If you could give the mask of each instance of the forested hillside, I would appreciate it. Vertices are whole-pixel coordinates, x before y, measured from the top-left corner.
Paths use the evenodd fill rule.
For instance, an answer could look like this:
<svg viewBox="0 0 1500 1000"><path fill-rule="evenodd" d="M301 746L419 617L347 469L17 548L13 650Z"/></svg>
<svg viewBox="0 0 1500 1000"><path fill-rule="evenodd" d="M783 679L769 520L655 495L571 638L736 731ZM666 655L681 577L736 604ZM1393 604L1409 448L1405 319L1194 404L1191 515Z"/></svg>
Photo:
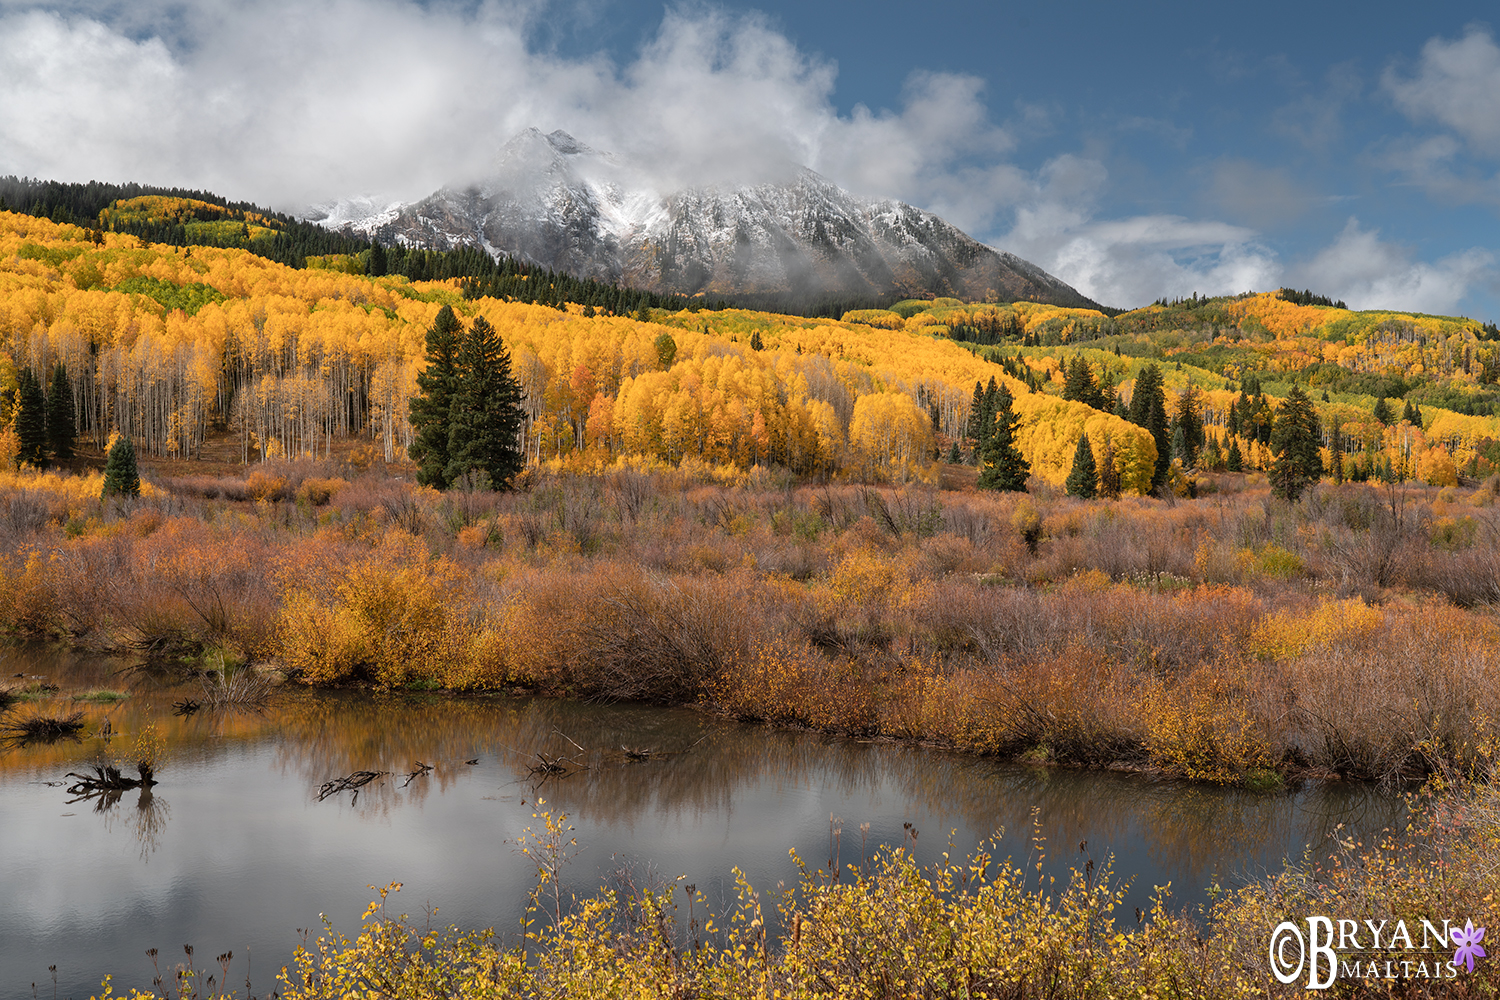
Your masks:
<svg viewBox="0 0 1500 1000"><path fill-rule="evenodd" d="M522 445L528 460L594 469L628 456L732 466L781 465L800 475L890 481L936 477L936 460L978 463L974 406L992 377L1013 396L1019 449L1035 474L1061 485L1084 433L1097 453L1107 446L1124 490L1193 490L1191 469L1270 470L1275 415L1294 384L1306 389L1316 411L1324 471L1333 478L1423 479L1440 485L1490 474L1500 463L1500 330L1469 319L1348 310L1306 291L1162 302L1118 315L1039 304L912 300L831 318L789 316L641 292L534 270L466 248L445 253L380 248L197 192L146 192L103 185L19 186L9 178L0 190L31 197L30 214L0 212L0 426L10 425L25 370L48 392L61 364L78 434L101 448L116 429L132 436L147 455L194 458L211 437L233 436L244 460L329 453L349 439L374 441L387 461L403 460L412 439L408 405L424 363L424 335L445 303L466 323L482 315L502 334L527 397ZM1163 422L1152 429L1132 400L1142 371L1162 386ZM15 441L0 446L13 462L21 453Z"/></svg>
<svg viewBox="0 0 1500 1000"><path fill-rule="evenodd" d="M1020 442L1037 474L1061 482L1079 431L1115 438L1118 465L1127 488L1144 489L1155 455L1150 436L1128 422L1073 401L1031 393L997 366L944 339L852 323L731 310L620 315L572 303L561 308L464 295L457 280L425 282L350 273L336 259L298 270L235 248L149 244L134 236L8 213L0 215L0 384L12 399L21 369L68 372L79 433L100 446L117 427L149 454L194 457L210 433L233 433L246 459L286 455L327 455L339 438L367 437L379 442L386 459L401 459L411 441L408 406L424 357L424 334L444 303L466 320L482 314L502 334L528 398L522 445L530 460L602 464L624 455L736 465L779 464L796 472L897 480L932 475L938 440L962 436L975 383L997 376L1010 384L1026 426Z"/></svg>

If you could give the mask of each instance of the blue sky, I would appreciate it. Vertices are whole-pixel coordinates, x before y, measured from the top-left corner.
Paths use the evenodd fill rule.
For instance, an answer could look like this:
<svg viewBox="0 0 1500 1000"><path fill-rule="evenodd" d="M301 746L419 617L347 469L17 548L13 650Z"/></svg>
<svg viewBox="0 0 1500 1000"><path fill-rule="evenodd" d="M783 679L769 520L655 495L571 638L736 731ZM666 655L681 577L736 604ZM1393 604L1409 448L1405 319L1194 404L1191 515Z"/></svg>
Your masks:
<svg viewBox="0 0 1500 1000"><path fill-rule="evenodd" d="M478 178L500 143L526 125L565 129L588 143L645 162L660 186L772 179L794 162L809 165L857 193L900 198L937 212L981 239L1027 257L1109 305L1133 306L1161 296L1306 286L1361 307L1392 307L1500 318L1500 51L1489 5L1080 3L791 3L670 5L618 2L418 3L394 0L142 2L0 3L0 172L193 184L291 209L343 195L417 198L443 183Z"/></svg>

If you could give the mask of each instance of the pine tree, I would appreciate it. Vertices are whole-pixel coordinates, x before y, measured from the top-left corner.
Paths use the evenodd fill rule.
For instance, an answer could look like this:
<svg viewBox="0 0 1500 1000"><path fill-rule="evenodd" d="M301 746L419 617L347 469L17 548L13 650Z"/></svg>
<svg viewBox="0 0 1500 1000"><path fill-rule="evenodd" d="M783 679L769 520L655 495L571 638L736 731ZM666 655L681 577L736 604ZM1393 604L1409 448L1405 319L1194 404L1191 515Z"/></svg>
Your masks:
<svg viewBox="0 0 1500 1000"><path fill-rule="evenodd" d="M750 341L750 346L753 351L762 351L764 347L763 341L759 330L753 332Z"/></svg>
<svg viewBox="0 0 1500 1000"><path fill-rule="evenodd" d="M1093 450L1087 434L1081 434L1071 470L1065 482L1065 490L1068 495L1084 499L1092 499L1098 494L1098 477Z"/></svg>
<svg viewBox="0 0 1500 1000"><path fill-rule="evenodd" d="M449 463L450 413L453 397L457 389L456 356L458 339L463 329L450 307L444 305L426 336L427 367L416 377L418 392L410 401L410 422L414 433L409 455L418 465L417 480L422 485L442 489L448 485L447 468Z"/></svg>
<svg viewBox="0 0 1500 1000"><path fill-rule="evenodd" d="M983 466L977 484L982 489L1025 492L1030 466L1015 443L1015 435L1020 422L1013 410L1013 399L1005 387L999 386L996 393L995 418L983 451Z"/></svg>
<svg viewBox="0 0 1500 1000"><path fill-rule="evenodd" d="M1335 423L1330 429L1329 445L1330 455L1330 473L1336 485L1344 483L1346 476L1343 455L1344 442L1341 427Z"/></svg>
<svg viewBox="0 0 1500 1000"><path fill-rule="evenodd" d="M1205 436L1201 413L1200 394L1196 388L1190 384L1179 399L1175 415L1177 428L1181 430L1183 437L1183 449L1179 455L1185 468L1193 467L1197 462L1198 453L1205 443ZM1174 453L1176 443L1174 437Z"/></svg>
<svg viewBox="0 0 1500 1000"><path fill-rule="evenodd" d="M1298 385L1294 385L1277 412L1272 434L1271 448L1276 458L1270 478L1274 495L1291 502L1296 502L1308 485L1321 477L1322 467L1319 446L1321 431L1318 417L1311 401Z"/></svg>
<svg viewBox="0 0 1500 1000"><path fill-rule="evenodd" d="M456 353L457 390L453 395L449 417L448 465L445 476L449 483L470 472L483 472L495 489L506 488L525 463L517 442L524 417L522 406L524 395L520 382L512 375L510 354L499 335L481 315L460 339Z"/></svg>
<svg viewBox="0 0 1500 1000"><path fill-rule="evenodd" d="M1243 471L1243 459L1239 444L1239 440L1237 436L1232 439L1226 458L1226 471L1237 473Z"/></svg>
<svg viewBox="0 0 1500 1000"><path fill-rule="evenodd" d="M954 440L950 448L947 459L948 464L957 465L961 463L961 454L957 440Z"/></svg>
<svg viewBox="0 0 1500 1000"><path fill-rule="evenodd" d="M135 452L131 436L120 433L108 453L104 473L104 480L101 492L101 500L116 496L125 497L138 497L141 491Z"/></svg>
<svg viewBox="0 0 1500 1000"><path fill-rule="evenodd" d="M372 276L385 276L388 272L388 258L384 247L376 240L371 249L367 269L367 273Z"/></svg>
<svg viewBox="0 0 1500 1000"><path fill-rule="evenodd" d="M76 434L73 394L65 367L59 362L55 367L47 399L46 412L46 428L48 441L53 460L66 461L73 457Z"/></svg>
<svg viewBox="0 0 1500 1000"><path fill-rule="evenodd" d="M1382 395L1377 401L1373 410L1373 417L1383 425L1390 426L1393 421L1393 416L1389 405L1385 396Z"/></svg>
<svg viewBox="0 0 1500 1000"><path fill-rule="evenodd" d="M14 419L14 425L19 441L18 463L31 465L40 469L48 465L46 414L46 400L41 386L30 367L24 367L19 374L17 389L17 407Z"/></svg>

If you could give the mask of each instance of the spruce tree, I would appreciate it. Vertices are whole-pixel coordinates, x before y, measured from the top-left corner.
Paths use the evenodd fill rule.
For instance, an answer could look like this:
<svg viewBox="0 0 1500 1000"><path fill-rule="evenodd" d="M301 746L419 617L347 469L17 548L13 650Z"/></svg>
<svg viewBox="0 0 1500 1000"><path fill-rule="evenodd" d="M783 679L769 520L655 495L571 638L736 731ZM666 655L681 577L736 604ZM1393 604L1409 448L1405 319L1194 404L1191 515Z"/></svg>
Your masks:
<svg viewBox="0 0 1500 1000"><path fill-rule="evenodd" d="M53 460L66 461L73 457L76 434L73 394L65 367L59 362L55 367L47 399L46 411L47 437Z"/></svg>
<svg viewBox="0 0 1500 1000"><path fill-rule="evenodd" d="M1029 462L1021 455L1014 438L1020 422L1013 410L1013 398L1003 386L999 386L996 393L995 418L982 453L982 468L977 485L982 489L1024 492L1030 471Z"/></svg>
<svg viewBox="0 0 1500 1000"><path fill-rule="evenodd" d="M493 327L480 315L460 340L456 354L457 388L450 406L447 480L449 484L469 472L483 472L494 489L506 488L525 465L517 442L524 418L522 387L512 374L510 353Z"/></svg>
<svg viewBox="0 0 1500 1000"><path fill-rule="evenodd" d="M1068 495L1084 499L1092 499L1098 494L1098 475L1093 450L1087 434L1081 434L1079 440L1071 470L1065 482L1065 490Z"/></svg>
<svg viewBox="0 0 1500 1000"><path fill-rule="evenodd" d="M1298 385L1294 385L1277 412L1272 434L1271 448L1276 460L1270 478L1274 495L1291 502L1296 502L1308 485L1322 477L1322 467L1319 445L1321 434L1319 419L1311 401Z"/></svg>
<svg viewBox="0 0 1500 1000"><path fill-rule="evenodd" d="M1373 410L1373 417L1383 425L1388 426L1393 422L1393 416L1389 405L1385 396L1382 395L1377 401Z"/></svg>
<svg viewBox="0 0 1500 1000"><path fill-rule="evenodd" d="M1226 458L1226 471L1237 473L1243 471L1243 458L1239 445L1239 441L1238 437L1234 437L1231 442Z"/></svg>
<svg viewBox="0 0 1500 1000"><path fill-rule="evenodd" d="M46 402L42 387L29 366L22 369L18 378L17 395L17 407L14 419L14 425L19 442L18 463L31 465L39 469L48 467L46 413Z"/></svg>
<svg viewBox="0 0 1500 1000"><path fill-rule="evenodd" d="M957 465L961 463L961 454L957 440L954 440L950 448L947 459L948 464Z"/></svg>
<svg viewBox="0 0 1500 1000"><path fill-rule="evenodd" d="M1183 450L1180 454L1184 467L1193 467L1197 462L1197 457L1206 440L1201 413L1200 392L1190 383L1177 403L1175 421L1183 436Z"/></svg>
<svg viewBox="0 0 1500 1000"><path fill-rule="evenodd" d="M463 329L450 307L444 305L426 336L426 368L416 376L418 392L410 401L410 422L414 432L408 455L418 464L417 480L422 485L441 489L450 484L447 476L450 431L449 418L453 397L457 389L455 358L458 339Z"/></svg>
<svg viewBox="0 0 1500 1000"><path fill-rule="evenodd" d="M104 474L104 480L101 492L101 500L116 496L125 497L138 497L140 493L140 483L135 452L132 439L128 434L120 434L108 452Z"/></svg>

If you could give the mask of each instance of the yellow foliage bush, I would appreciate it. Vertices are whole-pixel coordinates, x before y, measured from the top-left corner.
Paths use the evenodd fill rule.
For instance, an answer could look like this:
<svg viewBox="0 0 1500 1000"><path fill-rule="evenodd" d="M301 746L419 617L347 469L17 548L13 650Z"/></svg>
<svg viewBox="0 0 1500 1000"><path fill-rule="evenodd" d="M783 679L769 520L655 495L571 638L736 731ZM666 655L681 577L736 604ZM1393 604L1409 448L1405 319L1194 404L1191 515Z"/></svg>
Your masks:
<svg viewBox="0 0 1500 1000"><path fill-rule="evenodd" d="M1248 643L1248 653L1266 660L1279 660L1297 657L1311 649L1351 640L1369 640L1385 625L1385 615L1380 609L1366 604L1359 597L1341 601L1324 601L1308 613L1279 612L1266 616L1256 628Z"/></svg>

